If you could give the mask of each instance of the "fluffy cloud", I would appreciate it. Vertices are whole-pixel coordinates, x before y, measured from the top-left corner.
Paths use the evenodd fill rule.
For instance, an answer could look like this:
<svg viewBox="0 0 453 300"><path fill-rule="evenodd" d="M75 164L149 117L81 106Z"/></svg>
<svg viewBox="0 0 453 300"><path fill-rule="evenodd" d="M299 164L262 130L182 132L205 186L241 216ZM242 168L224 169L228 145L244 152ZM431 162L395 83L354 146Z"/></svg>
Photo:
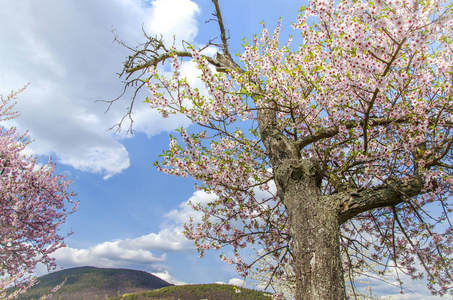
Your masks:
<svg viewBox="0 0 453 300"><path fill-rule="evenodd" d="M188 200L183 202L179 205L177 209L171 210L170 212L166 213L165 217L173 223L176 224L183 224L189 221L190 217L196 222L201 220L202 214L193 210L189 205L189 202L193 204L200 203L203 205L215 200L217 196L213 194L209 194L203 191L196 191Z"/></svg>
<svg viewBox="0 0 453 300"><path fill-rule="evenodd" d="M139 103L135 112L133 115L134 124L133 127L134 132L141 132L146 134L148 138L165 131L170 131L182 127L186 127L190 124L190 120L184 116L180 115L172 115L167 118L162 118L158 111L150 108L146 105Z"/></svg>
<svg viewBox="0 0 453 300"><path fill-rule="evenodd" d="M62 265L67 266L72 266L89 265L101 267L118 267L133 264L140 264L148 266L153 266L157 263L164 262L166 258L165 254L158 256L153 255L151 252L141 249L133 249L122 247L118 241L113 242L106 242L87 249L62 248L55 252L54 258Z"/></svg>
<svg viewBox="0 0 453 300"><path fill-rule="evenodd" d="M192 242L185 238L184 234L182 232L182 227L179 223L178 226L173 228L165 228L158 232L160 233L153 233L136 238L132 239L128 239L118 242L120 246L125 248L142 249L156 250L168 252L187 251L193 251L194 249L193 242Z"/></svg>
<svg viewBox="0 0 453 300"><path fill-rule="evenodd" d="M229 280L228 284L238 286L243 286L245 285L245 281L243 279L237 278L233 278Z"/></svg>
<svg viewBox="0 0 453 300"><path fill-rule="evenodd" d="M142 39L141 28L143 24L151 33L176 34L187 40L193 39L197 33L197 24L195 18L200 8L191 0L155 0L145 7L142 0L93 0L88 3L74 0L64 1L50 0L46 1L11 1L4 3L0 15L0 33L2 40L0 47L0 56L4 58L0 62L0 94L6 94L31 82L27 90L20 95L18 106L22 116L13 122L22 131L28 130L34 141L29 149L35 154L54 154L58 162L70 165L80 170L102 174L106 178L118 173L130 166L129 155L121 144L118 136L107 130L121 119L125 113L129 95L125 95L124 102L113 105L108 114L104 114L108 105L94 101L114 99L122 92L122 84L115 75L122 69L121 62L130 54L126 48L112 42L113 38L112 29L128 44L133 45ZM140 105L136 114L136 131L143 131L150 136L183 125L181 119L166 120L162 123L156 113Z"/></svg>
<svg viewBox="0 0 453 300"><path fill-rule="evenodd" d="M157 272L151 273L154 275L170 283L177 285L183 285L187 283L182 281L181 281L177 279L170 275L168 271L163 271L165 272Z"/></svg>
<svg viewBox="0 0 453 300"><path fill-rule="evenodd" d="M195 16L200 13L200 9L197 4L189 0L156 0L151 2L152 8L151 20L147 23L145 28L152 34L161 34L166 38L166 42L172 43L174 35L178 42L184 40L188 42L192 42L198 32L197 22L196 22Z"/></svg>

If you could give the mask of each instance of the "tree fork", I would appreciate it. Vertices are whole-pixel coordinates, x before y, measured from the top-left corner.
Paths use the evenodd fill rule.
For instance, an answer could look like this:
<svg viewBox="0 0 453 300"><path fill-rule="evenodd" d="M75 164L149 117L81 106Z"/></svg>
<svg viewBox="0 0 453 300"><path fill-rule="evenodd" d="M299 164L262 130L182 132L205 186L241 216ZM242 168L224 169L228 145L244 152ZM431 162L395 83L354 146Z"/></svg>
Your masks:
<svg viewBox="0 0 453 300"><path fill-rule="evenodd" d="M272 117L268 110L267 114L262 115L260 126L264 142L274 166L274 174L279 197L283 202L289 218L290 234L292 238L292 251L294 264L297 300L312 300L325 299L340 300L346 297L343 269L341 263L340 244L339 240L340 232L340 207L338 198L323 196L320 189L322 178L321 166L315 158L305 159L300 158L300 154L295 142L284 136L272 123Z"/></svg>

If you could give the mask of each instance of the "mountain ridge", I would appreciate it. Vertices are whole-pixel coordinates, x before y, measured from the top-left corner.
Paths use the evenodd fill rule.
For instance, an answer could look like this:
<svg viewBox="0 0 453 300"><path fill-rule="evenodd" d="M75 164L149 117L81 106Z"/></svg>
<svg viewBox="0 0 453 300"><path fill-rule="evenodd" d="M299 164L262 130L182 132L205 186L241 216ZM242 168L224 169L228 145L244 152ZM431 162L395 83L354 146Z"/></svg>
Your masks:
<svg viewBox="0 0 453 300"><path fill-rule="evenodd" d="M151 300L198 300L202 299L211 300L266 300L270 299L269 294L264 292L245 288L239 288L231 285L223 284L191 284L176 286L167 282L156 276L143 271L128 269L98 268L96 267L85 266L59 270L38 278L39 282L24 294L20 295L18 299L23 300L37 300L42 296L48 294L54 287L58 285L66 278L66 282L57 292L53 293L52 299L76 300L96 300L100 299L121 300L140 300L144 299Z"/></svg>

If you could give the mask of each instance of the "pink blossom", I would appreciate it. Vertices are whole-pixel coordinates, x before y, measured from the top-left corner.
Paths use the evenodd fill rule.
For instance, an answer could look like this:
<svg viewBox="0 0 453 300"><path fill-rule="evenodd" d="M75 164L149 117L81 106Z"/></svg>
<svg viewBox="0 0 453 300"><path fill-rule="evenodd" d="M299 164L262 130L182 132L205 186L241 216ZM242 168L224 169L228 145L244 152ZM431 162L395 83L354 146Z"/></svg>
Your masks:
<svg viewBox="0 0 453 300"><path fill-rule="evenodd" d="M38 167L36 163L37 158L30 156L24 156L22 152L30 142L26 135L20 135L15 128L0 127L0 218L3 224L9 225L0 227L0 258L2 262L0 288L3 297L5 297L4 287L13 280L19 282L18 289L7 298L12 299L24 292L35 283L35 279L31 278L21 283L22 277L33 271L38 263L42 263L50 269L55 268L55 261L50 255L58 249L64 247L63 237L58 232L58 226L65 222L67 215L75 211L77 203L72 200L74 194L67 191L70 182L61 175L54 175L55 166L49 158L48 164ZM1 97L0 108L0 120L10 117L17 117L16 113L11 111L11 101L15 98L17 93L12 93L6 98Z"/></svg>

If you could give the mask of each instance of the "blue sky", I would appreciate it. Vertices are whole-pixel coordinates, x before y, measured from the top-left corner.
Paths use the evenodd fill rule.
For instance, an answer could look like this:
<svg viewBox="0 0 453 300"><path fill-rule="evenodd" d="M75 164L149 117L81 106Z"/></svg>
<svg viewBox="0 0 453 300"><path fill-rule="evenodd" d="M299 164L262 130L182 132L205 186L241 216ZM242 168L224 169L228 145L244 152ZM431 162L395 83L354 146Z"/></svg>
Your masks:
<svg viewBox="0 0 453 300"><path fill-rule="evenodd" d="M171 41L174 34L178 39L199 45L219 35L215 22L206 23L214 9L210 0L92 0L88 1L72 0L0 0L0 93L5 95L31 82L30 86L20 95L18 106L22 116L13 122L22 131L28 130L34 140L28 151L44 159L52 154L59 173L66 173L73 182L71 189L78 193L79 208L62 227L63 233L73 229L74 234L66 239L68 247L55 253L59 269L84 265L141 269L156 274L173 283L241 282L233 267L223 264L218 257L222 251L227 254L230 249L208 252L204 259L199 259L192 243L181 234L182 224L194 214L186 204L189 199L200 202L209 201L210 196L194 190L194 180L174 177L157 172L152 164L168 145L168 134L178 127L189 124L179 117L164 119L143 104L139 104L135 113L134 136L107 130L122 118L128 103L126 96L105 115L106 105L95 100L110 100L121 94L122 84L116 73L121 72L123 60L131 53L113 41L113 28L123 41L132 46L143 39L141 33L142 24L149 34L163 33ZM295 32L289 30L290 21L295 20L300 7L306 1L286 0L220 0L225 26L229 29L232 54L239 51L241 39L251 40L252 34L260 32L262 19L272 31L279 17L283 18L282 37ZM378 283L374 290L383 294L395 294L391 299L428 299L426 288L419 284L412 285L408 283L407 287L415 292L399 296L397 289L391 289ZM186 76L196 77L196 72L187 65Z"/></svg>

